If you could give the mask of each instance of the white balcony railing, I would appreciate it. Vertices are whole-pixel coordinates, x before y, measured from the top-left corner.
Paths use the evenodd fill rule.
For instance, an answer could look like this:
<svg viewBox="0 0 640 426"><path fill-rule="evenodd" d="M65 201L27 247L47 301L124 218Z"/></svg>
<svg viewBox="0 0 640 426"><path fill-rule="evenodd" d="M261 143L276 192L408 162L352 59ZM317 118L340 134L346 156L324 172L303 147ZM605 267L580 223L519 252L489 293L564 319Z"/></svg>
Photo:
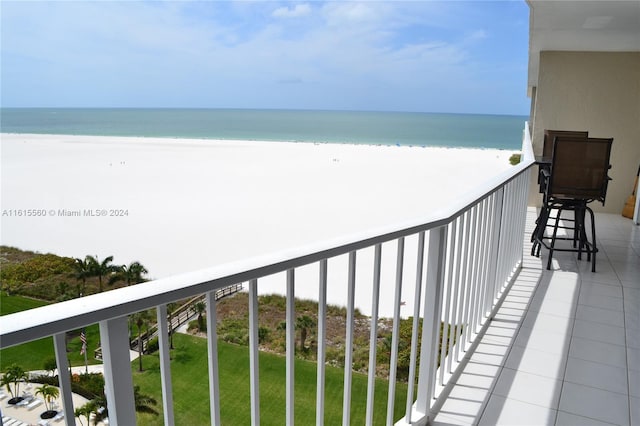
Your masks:
<svg viewBox="0 0 640 426"><path fill-rule="evenodd" d="M390 226L376 231L224 265L8 315L1 318L0 349L49 336L53 337L58 369L63 372L68 364L65 346L65 332L99 322L110 425L136 424L126 316L144 310L157 307L164 418L164 425L174 425L166 307L168 303L206 293L209 361L208 365L211 424L220 425L218 370L226 367L217 363L215 290L238 283L248 283L249 294L250 400L246 402L254 424L260 424L258 349L258 290L261 278L280 272L286 272L287 311L286 316L286 424L294 424L295 269L308 265L319 265L318 351L316 424L322 426L325 400L325 328L328 260L341 255L348 255L348 269L344 278L348 287L342 424L350 425L355 283L359 251L374 249L374 264L366 424L373 424L373 409L382 244L397 244L393 331L386 424L393 424L401 298L406 262L415 262L413 334L405 416L397 424L424 424L436 414L448 392L449 386L471 353L522 264L522 251L530 168L533 163L530 133L525 123L522 162L483 187L419 221ZM69 376L59 375L66 423L75 424ZM418 242L416 260L405 260L405 241L408 237ZM418 318L423 318L420 348Z"/></svg>

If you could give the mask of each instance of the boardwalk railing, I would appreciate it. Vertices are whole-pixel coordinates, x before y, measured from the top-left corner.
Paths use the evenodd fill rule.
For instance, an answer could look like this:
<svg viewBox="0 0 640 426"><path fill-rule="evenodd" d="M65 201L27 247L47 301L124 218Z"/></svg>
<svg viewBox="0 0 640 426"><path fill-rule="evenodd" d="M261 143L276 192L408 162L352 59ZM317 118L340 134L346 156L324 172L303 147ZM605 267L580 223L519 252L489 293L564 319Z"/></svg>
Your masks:
<svg viewBox="0 0 640 426"><path fill-rule="evenodd" d="M436 414L464 359L469 356L522 265L522 248L530 169L533 162L529 130L525 124L522 162L487 184L459 198L457 202L417 220L306 247L289 250L60 303L1 317L0 347L4 348L52 335L59 371L68 365L64 332L99 322L104 361L106 392L111 425L133 425L136 421L126 316L156 306L158 318L162 393L165 425L174 425L166 304L205 293L207 314L209 392L212 424L221 425L218 371L226 367L218 363L215 295L218 290L239 283L248 283L249 302L250 400L245 402L254 424L260 424L260 381L258 363L258 291L261 281L277 273L285 273L286 286L286 423L294 424L294 387L296 273L302 267L316 267L319 300L318 329L316 425L324 424L325 394L343 392L342 423L347 426L351 422L352 372L355 315L356 275L371 275L371 321L366 414L366 424L373 424L378 315L380 303L383 251L395 254L395 276L391 283L382 283L382 288L393 287L393 327L386 424L424 424ZM347 287L344 380L343 389L328 389L325 384L327 285L334 259L345 258L347 263L341 278ZM413 325L407 398L402 419L394 419L397 364L399 352L399 330L403 291L408 283L413 294ZM72 425L74 418L69 378L62 374L60 380L66 421ZM365 258L372 253L372 270L365 274L359 260Z"/></svg>
<svg viewBox="0 0 640 426"><path fill-rule="evenodd" d="M200 295L195 297L183 304L173 312L168 313L168 325L169 333L173 332L196 315L195 307L196 303L205 303L205 295ZM130 340L130 349L138 351L138 342L142 340L143 352L146 352L149 341L158 335L158 324L153 324L140 336L140 340L137 336L132 336ZM220 300L225 297L235 294L243 289L243 284L235 284L216 291L215 296L216 301ZM102 358L102 347L97 347L94 352L94 357L100 361Z"/></svg>

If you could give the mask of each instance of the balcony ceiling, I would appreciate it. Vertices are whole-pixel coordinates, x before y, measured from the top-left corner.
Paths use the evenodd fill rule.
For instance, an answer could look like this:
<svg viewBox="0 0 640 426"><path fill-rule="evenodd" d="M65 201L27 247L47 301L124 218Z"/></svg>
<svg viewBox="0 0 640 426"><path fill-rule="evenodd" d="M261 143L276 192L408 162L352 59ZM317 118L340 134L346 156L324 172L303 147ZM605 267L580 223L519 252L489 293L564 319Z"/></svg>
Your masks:
<svg viewBox="0 0 640 426"><path fill-rule="evenodd" d="M529 67L528 87L537 86L540 51L548 50L583 51L606 51L610 52L629 51L640 51L640 0L625 0L621 1L609 0L586 1L564 0L526 0L530 8Z"/></svg>

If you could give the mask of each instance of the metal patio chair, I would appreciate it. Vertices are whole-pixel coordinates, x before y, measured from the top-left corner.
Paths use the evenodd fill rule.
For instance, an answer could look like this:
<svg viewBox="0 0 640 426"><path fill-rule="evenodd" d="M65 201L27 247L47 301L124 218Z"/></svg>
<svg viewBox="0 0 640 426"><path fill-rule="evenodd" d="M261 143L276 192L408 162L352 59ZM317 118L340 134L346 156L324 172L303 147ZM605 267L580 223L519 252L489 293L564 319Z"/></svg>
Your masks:
<svg viewBox="0 0 640 426"><path fill-rule="evenodd" d="M544 132L542 155L537 157L537 161L539 168L538 182L539 186L539 192L544 194L546 190L545 185L546 180L545 175L550 169L554 143L556 137L568 137L586 139L588 136L588 131L559 130L545 129ZM531 237L532 246L531 253L533 255L539 254L540 246L537 241L538 234L544 231L543 223L546 224L548 212L542 209L539 216L536 220L536 225ZM574 220L568 219L565 221L574 222Z"/></svg>
<svg viewBox="0 0 640 426"><path fill-rule="evenodd" d="M587 260L592 261L592 272L595 272L596 256L597 251L594 214L588 204L595 201L605 202L609 178L608 173L613 138L594 138L555 136L554 145L550 169L543 171L545 188L542 211L539 220L539 229L535 234L537 245L537 255L539 255L540 247L544 246L550 251L546 269L550 269L554 251L566 251L577 252L580 260L583 250L587 255ZM573 227L560 226L562 211L574 211ZM551 210L557 210L553 225L553 231L550 237L545 236ZM574 229L573 237L558 237L558 228ZM556 240L568 240L574 242L571 248L556 248ZM588 211L591 223L591 242L587 236L585 218Z"/></svg>

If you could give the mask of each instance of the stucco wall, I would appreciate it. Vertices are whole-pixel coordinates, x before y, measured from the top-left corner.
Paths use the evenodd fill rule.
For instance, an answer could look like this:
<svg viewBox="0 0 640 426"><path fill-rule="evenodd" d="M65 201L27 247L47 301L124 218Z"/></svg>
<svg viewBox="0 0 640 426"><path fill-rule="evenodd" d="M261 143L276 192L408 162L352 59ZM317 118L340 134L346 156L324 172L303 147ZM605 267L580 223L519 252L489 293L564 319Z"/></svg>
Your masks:
<svg viewBox="0 0 640 426"><path fill-rule="evenodd" d="M613 137L610 175L613 180L609 184L606 203L604 207L599 203L592 203L591 207L597 211L620 213L633 188L634 179L640 163L640 52L572 52L547 51L541 52L538 84L533 97L533 135L534 150L537 155L542 151L544 129L587 130L592 137ZM540 202L535 181L530 192L530 203Z"/></svg>

